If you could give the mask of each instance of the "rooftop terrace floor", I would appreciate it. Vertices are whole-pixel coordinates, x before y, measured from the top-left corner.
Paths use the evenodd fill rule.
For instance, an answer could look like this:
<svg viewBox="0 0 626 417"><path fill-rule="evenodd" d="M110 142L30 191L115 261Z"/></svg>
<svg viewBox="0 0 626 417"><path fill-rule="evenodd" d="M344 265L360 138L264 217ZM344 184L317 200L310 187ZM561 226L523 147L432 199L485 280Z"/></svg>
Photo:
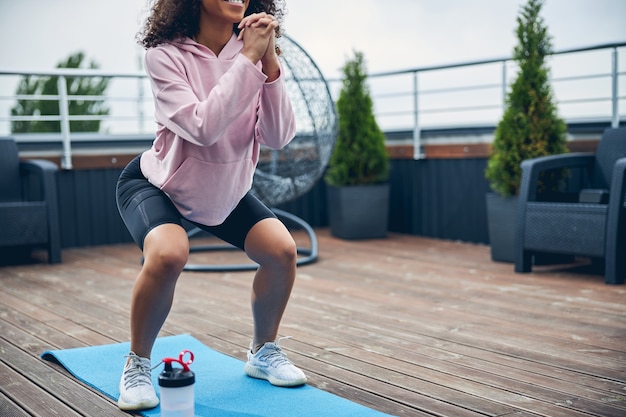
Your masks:
<svg viewBox="0 0 626 417"><path fill-rule="evenodd" d="M547 416L551 417L626 416L626 286L605 286L603 276L587 271L584 265L535 267L533 274L514 274L512 264L491 262L489 247L396 234L380 240L348 241L332 238L326 228L318 232L320 254L318 262L299 268L295 288L279 333L294 337L283 344L291 359L307 373L310 385L396 416ZM128 311L132 285L140 267L140 252L133 244L63 250L63 264L51 265L42 262L0 268L0 415L123 416L113 402L75 380L64 369L38 358L43 351L128 341ZM173 308L161 335L190 334L215 350L243 360L251 335L251 317L248 300L253 272L182 273ZM193 262L241 262L241 255L230 251L193 254Z"/></svg>

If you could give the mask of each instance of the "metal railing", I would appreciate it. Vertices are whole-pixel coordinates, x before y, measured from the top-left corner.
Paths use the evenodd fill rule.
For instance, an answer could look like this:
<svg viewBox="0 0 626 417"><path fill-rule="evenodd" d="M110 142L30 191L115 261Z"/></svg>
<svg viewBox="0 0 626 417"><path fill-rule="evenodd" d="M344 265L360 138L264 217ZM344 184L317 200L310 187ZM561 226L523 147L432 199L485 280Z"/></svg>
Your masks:
<svg viewBox="0 0 626 417"><path fill-rule="evenodd" d="M100 132L105 131L107 136L118 137L126 137L135 141L138 135L154 134L146 128L146 120L150 119L150 126L153 127L153 100L151 94L146 95L148 79L144 72L109 72L93 69L67 69L63 68L44 71L0 69L0 76L15 76L22 77L31 76L45 78L57 77L58 95L13 95L0 93L0 111L5 110L10 114L6 116L0 113L0 136L11 134L19 142L62 142L61 166L65 169L72 169L72 142L102 141L102 135L95 132L71 132L70 121L100 121L106 123ZM109 86L107 95L75 95L68 92L66 80L71 77L107 78L120 84L133 80L134 84L131 88L123 85ZM18 100L54 100L59 102L59 115L45 115L37 114L25 116L11 116L6 104ZM12 133L10 128L1 125L1 123L9 124L16 121L37 122L60 122L60 132L56 134L44 133L39 134L35 133L18 134ZM69 112L71 101L103 101L113 105L113 114L101 115L76 115ZM126 127L118 128L116 134L109 133L112 127L123 123ZM137 123L132 129L128 127L128 122Z"/></svg>
<svg viewBox="0 0 626 417"><path fill-rule="evenodd" d="M416 68L405 70L369 74L368 80L374 104L376 117L383 130L387 132L399 129L412 131L414 158L423 158L421 132L425 128L485 125L495 125L504 112L509 87L517 72L516 63L510 58L493 59ZM569 121L578 120L592 121L609 119L612 127L617 127L625 116L620 114L620 102L626 101L626 84L623 80L626 74L620 67L626 68L626 41L558 51L550 55L551 81L560 115ZM341 79L329 80L333 94L338 97ZM439 77L446 72L448 77ZM464 114L472 117L462 118ZM399 80L395 84L391 80Z"/></svg>
<svg viewBox="0 0 626 417"><path fill-rule="evenodd" d="M416 68L404 70L370 74L368 80L374 103L376 117L385 132L407 130L411 132L415 159L422 158L422 132L425 128L496 125L504 110L509 86L518 69L510 57ZM60 133L41 135L15 135L18 141L60 141L62 145L62 168L72 169L72 142L91 140L92 136L70 131L70 122L81 120L101 120L106 133L117 138L125 136L135 139L137 135L149 135L153 133L153 108L146 75L142 72L115 73L98 70L76 69L58 69L46 71L28 71L0 68L0 80L4 77L58 77L58 95L40 96L19 95L0 89L0 136L11 134L9 125L14 121L60 121ZM620 42L559 51L550 56L551 81L561 116L567 119L609 120L612 126L620 125L620 103L626 101L626 82L620 82L626 75L619 67L626 68L625 42ZM104 77L116 82L134 82L133 88L110 85L106 96L81 96L68 94L66 77ZM10 116L10 104L18 100L59 100L60 115ZM104 116L69 115L69 104L71 100L96 101L104 100L112 105L112 114ZM341 84L341 79L328 80L331 92L336 100ZM127 122L134 122L135 126L131 129Z"/></svg>

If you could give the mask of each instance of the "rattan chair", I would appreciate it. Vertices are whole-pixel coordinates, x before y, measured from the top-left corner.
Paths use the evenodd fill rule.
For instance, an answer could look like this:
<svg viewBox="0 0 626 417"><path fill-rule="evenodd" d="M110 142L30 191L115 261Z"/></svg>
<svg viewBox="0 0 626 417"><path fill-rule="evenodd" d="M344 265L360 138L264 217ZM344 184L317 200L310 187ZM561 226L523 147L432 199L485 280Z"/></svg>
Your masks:
<svg viewBox="0 0 626 417"><path fill-rule="evenodd" d="M37 247L43 247L47 248L49 263L61 263L61 256L60 233L55 173L58 169L54 163L43 160L20 160L17 146L13 138L0 138L0 256L7 258L12 249L23 252ZM12 262L11 258L1 260Z"/></svg>
<svg viewBox="0 0 626 417"><path fill-rule="evenodd" d="M626 214L625 201L626 179L626 128L611 128L604 132L595 154L589 153L578 153L549 156L523 161L516 230L515 271L520 273L531 272L534 255L540 253L567 254L604 260L605 282L609 284L623 284L626 276ZM541 174L549 172L562 178L561 193L540 193ZM559 201L551 200L547 197L559 195Z"/></svg>

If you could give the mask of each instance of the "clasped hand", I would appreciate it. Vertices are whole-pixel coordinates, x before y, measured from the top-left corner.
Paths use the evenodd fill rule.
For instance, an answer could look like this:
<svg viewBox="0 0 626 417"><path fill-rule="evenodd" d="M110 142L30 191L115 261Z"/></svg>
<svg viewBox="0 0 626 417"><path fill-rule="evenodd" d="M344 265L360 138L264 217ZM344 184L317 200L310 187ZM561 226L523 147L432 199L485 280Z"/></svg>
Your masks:
<svg viewBox="0 0 626 417"><path fill-rule="evenodd" d="M278 60L275 49L275 31L279 24L274 17L263 12L249 15L242 20L239 25L240 32L238 38L244 42L242 54L255 64L259 61L262 61L263 72L271 78L279 71L279 67Z"/></svg>

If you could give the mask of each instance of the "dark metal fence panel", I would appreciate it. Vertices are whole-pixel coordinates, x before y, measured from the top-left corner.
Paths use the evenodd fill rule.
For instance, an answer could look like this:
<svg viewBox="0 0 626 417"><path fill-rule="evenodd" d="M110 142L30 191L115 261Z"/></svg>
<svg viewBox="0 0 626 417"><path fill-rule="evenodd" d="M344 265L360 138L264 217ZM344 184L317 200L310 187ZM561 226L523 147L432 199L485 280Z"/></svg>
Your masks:
<svg viewBox="0 0 626 417"><path fill-rule="evenodd" d="M489 189L484 173L487 159L438 159L416 160L392 160L391 178L390 231L443 239L479 243L488 243L486 220L485 195Z"/></svg>
<svg viewBox="0 0 626 417"><path fill-rule="evenodd" d="M426 160L392 160L390 181L391 189L389 228L391 232L478 243L488 243L485 208L485 195L488 190L488 185L484 177L486 159L430 159ZM115 185L121 169L86 169L82 170L62 170L57 173L62 236L61 243L64 248L133 242L119 215L115 202ZM321 179L308 193L291 202L283 204L278 207L302 218L313 227L327 227L326 186Z"/></svg>
<svg viewBox="0 0 626 417"><path fill-rule="evenodd" d="M130 242L132 241L118 213L115 201L115 184L121 171L117 169L95 169L93 170L64 170L57 173L57 184L59 196L61 232L61 243L64 248L71 247L81 247Z"/></svg>

